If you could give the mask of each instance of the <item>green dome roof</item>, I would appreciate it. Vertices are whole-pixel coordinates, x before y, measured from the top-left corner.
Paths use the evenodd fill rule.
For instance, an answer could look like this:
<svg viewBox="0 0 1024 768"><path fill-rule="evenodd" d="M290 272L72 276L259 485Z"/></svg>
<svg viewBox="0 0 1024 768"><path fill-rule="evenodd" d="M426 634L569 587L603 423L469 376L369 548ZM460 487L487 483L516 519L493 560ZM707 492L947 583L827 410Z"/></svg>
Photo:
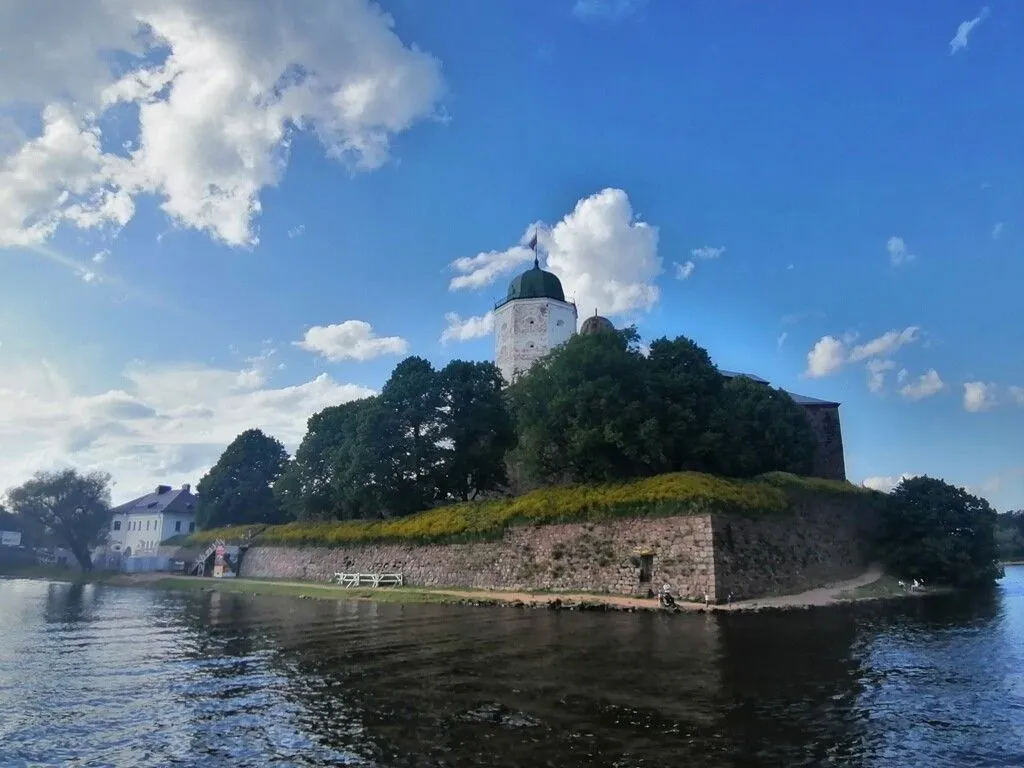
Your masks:
<svg viewBox="0 0 1024 768"><path fill-rule="evenodd" d="M506 300L537 298L549 298L564 302L565 298L563 289L560 281L555 275L539 268L539 263L535 261L534 267L514 278L510 284Z"/></svg>

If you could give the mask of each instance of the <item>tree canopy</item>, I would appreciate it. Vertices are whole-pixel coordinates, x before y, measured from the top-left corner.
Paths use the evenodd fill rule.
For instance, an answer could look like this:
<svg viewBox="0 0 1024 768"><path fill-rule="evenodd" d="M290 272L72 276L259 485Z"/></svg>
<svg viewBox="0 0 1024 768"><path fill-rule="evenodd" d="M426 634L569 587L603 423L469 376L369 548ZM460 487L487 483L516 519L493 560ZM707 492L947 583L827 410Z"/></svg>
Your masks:
<svg viewBox="0 0 1024 768"><path fill-rule="evenodd" d="M928 477L906 478L894 489L886 503L880 539L880 553L888 569L897 576L920 579L927 583L968 586L991 583L999 574L995 535L996 514L987 501L941 480Z"/></svg>
<svg viewBox="0 0 1024 768"><path fill-rule="evenodd" d="M250 429L243 432L229 444L216 463L201 479L197 486L198 501L196 512L198 526L206 528L249 523L280 523L285 519L278 499L273 492L273 485L283 473L288 461L288 455L281 442L257 429Z"/></svg>
<svg viewBox="0 0 1024 768"><path fill-rule="evenodd" d="M71 469L36 473L31 480L7 492L7 505L11 513L27 521L31 521L69 548L84 572L92 569L91 551L105 542L108 536L111 517L109 486L110 476L104 473L96 472L83 475Z"/></svg>
<svg viewBox="0 0 1024 768"><path fill-rule="evenodd" d="M243 434L199 485L202 526L269 521L274 514L299 520L359 519L407 515L443 502L472 500L483 494L508 493L510 470L533 485L619 481L682 469L745 477L776 470L808 474L815 445L810 419L785 392L745 378L725 379L704 349L686 337L656 339L645 354L635 328L576 335L544 357L507 389L494 363L453 360L439 371L420 356L401 360L377 396L326 408L308 419L306 435L290 461L278 443L268 447L267 470L242 469L263 454L243 449Z"/></svg>

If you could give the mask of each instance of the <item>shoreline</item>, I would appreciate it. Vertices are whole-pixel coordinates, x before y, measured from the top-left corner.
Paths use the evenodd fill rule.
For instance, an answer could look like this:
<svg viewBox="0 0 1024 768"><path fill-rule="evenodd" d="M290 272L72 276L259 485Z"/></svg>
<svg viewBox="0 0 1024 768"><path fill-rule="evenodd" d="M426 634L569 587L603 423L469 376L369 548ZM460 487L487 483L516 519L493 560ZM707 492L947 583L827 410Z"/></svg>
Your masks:
<svg viewBox="0 0 1024 768"><path fill-rule="evenodd" d="M881 600L920 597L951 592L945 588L929 588L912 591L899 587L898 582L875 565L856 578L834 583L796 594L760 597L723 604L705 604L701 602L678 602L675 608L662 608L656 598L644 598L598 593L526 592L438 587L349 588L323 583L262 579L214 578L154 573L96 573L84 579L76 579L77 572L11 574L8 578L46 579L181 591L219 592L325 600L365 600L381 602L438 604L603 611L679 613L747 612L800 610Z"/></svg>

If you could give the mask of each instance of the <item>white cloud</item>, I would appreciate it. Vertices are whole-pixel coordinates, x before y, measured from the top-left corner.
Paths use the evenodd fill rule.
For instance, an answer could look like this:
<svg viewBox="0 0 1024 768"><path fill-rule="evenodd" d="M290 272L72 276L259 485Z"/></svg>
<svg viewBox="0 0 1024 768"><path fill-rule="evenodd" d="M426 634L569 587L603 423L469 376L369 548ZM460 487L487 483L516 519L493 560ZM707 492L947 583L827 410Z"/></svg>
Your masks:
<svg viewBox="0 0 1024 768"><path fill-rule="evenodd" d="M805 375L815 378L827 376L837 371L847 362L858 362L869 359L889 357L903 346L917 341L920 337L920 327L910 326L902 330L891 330L863 344L850 347L855 337L854 334L845 334L842 339L829 335L821 338L808 353L808 366ZM872 366L878 363L868 363L869 374Z"/></svg>
<svg viewBox="0 0 1024 768"><path fill-rule="evenodd" d="M653 280L662 272L662 262L657 252L658 232L656 228L635 218L628 196L623 190L609 188L577 202L575 209L551 228L539 222L527 228L523 237L524 241L537 230L540 250L547 253L545 267L560 278L568 300L575 300L581 316L587 316L597 311L606 316L620 315L633 310L647 310L657 302L660 293ZM451 265L460 274L450 282L450 289L477 288L490 284L532 260L533 254L528 248L518 246L502 251L493 251L454 261Z"/></svg>
<svg viewBox="0 0 1024 768"><path fill-rule="evenodd" d="M491 284L501 277L530 262L534 257L533 251L523 245L517 245L503 251L493 251L483 252L471 257L463 257L455 260L449 265L460 274L450 280L449 290L472 289L480 288ZM524 236L524 240L533 233L532 225Z"/></svg>
<svg viewBox="0 0 1024 768"><path fill-rule="evenodd" d="M777 347L782 348L780 347L784 344L788 337L788 332L783 331L778 337L777 340Z"/></svg>
<svg viewBox="0 0 1024 768"><path fill-rule="evenodd" d="M916 256L908 251L905 242L902 237L894 236L888 239L886 246L890 257L890 261L893 266L900 266L908 263L914 260Z"/></svg>
<svg viewBox="0 0 1024 768"><path fill-rule="evenodd" d="M305 230L305 224L300 224L290 228L287 232L287 236L291 239L299 237L303 235Z"/></svg>
<svg viewBox="0 0 1024 768"><path fill-rule="evenodd" d="M902 383L906 380L909 375L909 371L905 368L901 368L897 374L897 383Z"/></svg>
<svg viewBox="0 0 1024 768"><path fill-rule="evenodd" d="M685 280L691 276L695 268L695 262L691 261L687 261L683 263L675 262L676 273L676 277L681 280Z"/></svg>
<svg viewBox="0 0 1024 768"><path fill-rule="evenodd" d="M976 25L984 18L988 15L989 10L987 6L982 8L978 16L972 19L960 23L954 37L949 43L951 55L967 47L968 41L968 37Z"/></svg>
<svg viewBox="0 0 1024 768"><path fill-rule="evenodd" d="M291 386L267 387L266 355L237 370L190 364L154 366L135 364L124 371L124 386L95 394L77 393L67 379L48 363L12 370L0 370L0 493L28 479L35 471L62 466L111 472L116 482L115 502L139 495L159 484L196 483L234 437L247 428L257 427L281 440L293 451L304 435L307 418L324 407L374 394L374 390L360 385L339 383L326 374Z"/></svg>
<svg viewBox="0 0 1024 768"><path fill-rule="evenodd" d="M810 351L807 356L808 363L806 375L815 378L824 377L840 369L845 361L845 348L843 342L830 335L821 338Z"/></svg>
<svg viewBox="0 0 1024 768"><path fill-rule="evenodd" d="M636 13L646 5L647 0L576 0L572 9L573 15L582 20L587 21L599 19L609 21L620 21Z"/></svg>
<svg viewBox="0 0 1024 768"><path fill-rule="evenodd" d="M94 254L91 260L93 263L100 264L104 263L109 256L111 252L107 249L103 249Z"/></svg>
<svg viewBox="0 0 1024 768"><path fill-rule="evenodd" d="M369 323L357 320L349 320L341 323L324 326L314 326L307 330L303 339L292 343L297 347L319 355L332 362L347 360L364 361L391 354L398 355L405 354L409 348L408 341L398 336L378 337Z"/></svg>
<svg viewBox="0 0 1024 768"><path fill-rule="evenodd" d="M999 239L1003 231L1004 227L1003 222L997 222L993 227L991 234L993 240Z"/></svg>
<svg viewBox="0 0 1024 768"><path fill-rule="evenodd" d="M719 258L726 251L726 247L721 247L703 246L703 247L692 249L691 254L694 258L704 260L710 260Z"/></svg>
<svg viewBox="0 0 1024 768"><path fill-rule="evenodd" d="M868 374L868 390L875 393L882 391L884 387L886 372L895 368L895 364L892 360L876 359L872 359L867 362L866 367Z"/></svg>
<svg viewBox="0 0 1024 768"><path fill-rule="evenodd" d="M930 369L917 379L907 383L900 389L900 393L906 398L912 400L920 400L934 395L946 388L944 383L935 369Z"/></svg>
<svg viewBox="0 0 1024 768"><path fill-rule="evenodd" d="M1018 405L1024 406L1024 387L1013 385L1008 387L1008 393L1011 399Z"/></svg>
<svg viewBox="0 0 1024 768"><path fill-rule="evenodd" d="M862 345L855 346L850 352L849 361L854 362L882 355L890 355L906 344L912 343L918 340L920 333L920 328L916 326L911 326L901 331L891 330L880 336Z"/></svg>
<svg viewBox="0 0 1024 768"><path fill-rule="evenodd" d="M996 385L980 381L964 382L963 389L963 407L970 412L979 412L991 409L998 402Z"/></svg>
<svg viewBox="0 0 1024 768"><path fill-rule="evenodd" d="M861 483L862 486L885 493L891 492L897 485L904 480L920 476L915 474L904 473L897 477L876 476L865 478Z"/></svg>
<svg viewBox="0 0 1024 768"><path fill-rule="evenodd" d="M690 250L692 257L697 260L712 260L720 258L727 248L721 247L704 246ZM682 280L688 279L693 273L696 267L696 263L693 259L682 263L676 261L675 265L676 277Z"/></svg>
<svg viewBox="0 0 1024 768"><path fill-rule="evenodd" d="M0 103L39 109L43 133L7 152L0 162L0 246L43 242L64 221L82 228L124 224L134 215L134 199L141 194L156 194L164 211L178 224L202 230L233 246L256 243L253 221L260 211L259 192L281 179L292 132L309 129L329 154L359 169L374 169L386 161L391 137L434 115L443 87L439 62L428 54L403 44L394 32L391 18L368 0L307 0L301 4L272 0L252 6L202 0L55 0L42 15L33 0L7 0L0 8ZM119 126L136 128L137 136L119 153L101 148L103 119L115 115Z"/></svg>
<svg viewBox="0 0 1024 768"><path fill-rule="evenodd" d="M485 336L493 333L494 318L493 311L489 311L483 316L474 316L463 319L456 313L449 313L445 314L446 326L441 335L441 342L446 344L450 341L465 341Z"/></svg>

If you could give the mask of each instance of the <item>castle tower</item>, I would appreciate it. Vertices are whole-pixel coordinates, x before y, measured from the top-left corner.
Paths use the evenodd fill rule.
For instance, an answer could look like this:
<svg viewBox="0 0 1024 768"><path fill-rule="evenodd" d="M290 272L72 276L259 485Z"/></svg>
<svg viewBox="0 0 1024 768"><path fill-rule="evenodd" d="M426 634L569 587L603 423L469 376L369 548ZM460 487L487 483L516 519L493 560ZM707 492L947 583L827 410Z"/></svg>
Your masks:
<svg viewBox="0 0 1024 768"><path fill-rule="evenodd" d="M566 301L560 280L553 274L541 269L536 253L537 242L535 234L530 244L535 253L534 267L514 278L509 287L507 297L496 305L494 317L496 352L496 363L506 381L510 383L556 346L565 342L577 331L577 310L574 304Z"/></svg>

